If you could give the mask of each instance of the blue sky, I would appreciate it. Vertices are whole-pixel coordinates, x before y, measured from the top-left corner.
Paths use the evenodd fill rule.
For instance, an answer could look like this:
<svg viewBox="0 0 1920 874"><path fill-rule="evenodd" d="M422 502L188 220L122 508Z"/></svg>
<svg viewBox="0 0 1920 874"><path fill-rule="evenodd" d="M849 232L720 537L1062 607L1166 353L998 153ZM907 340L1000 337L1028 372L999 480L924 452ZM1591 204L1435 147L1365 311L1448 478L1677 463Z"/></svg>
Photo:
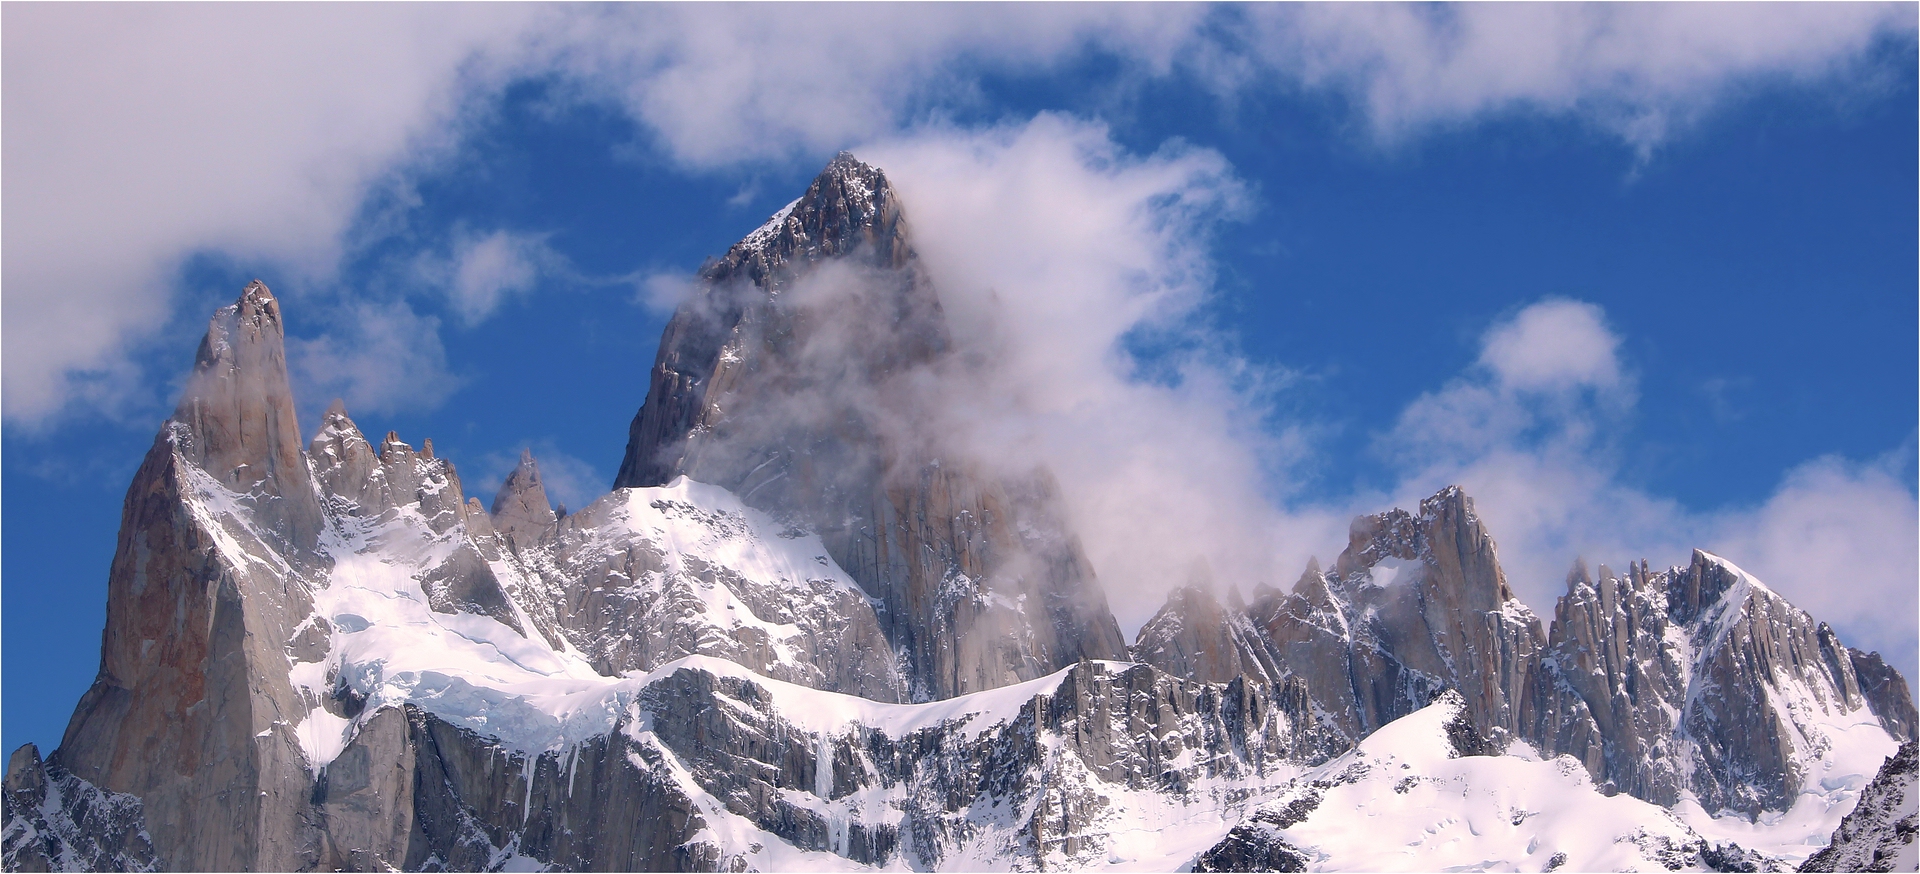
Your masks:
<svg viewBox="0 0 1920 874"><path fill-rule="evenodd" d="M1352 514L1402 506L1455 481L1478 498L1517 592L1545 616L1572 561L1682 563L1695 545L1723 554L1912 675L1916 660L1916 94L1912 5L1118 7L118 7L14 5L4 8L4 483L4 745L53 745L96 668L106 577L126 484L173 402L209 313L259 276L284 300L303 424L338 395L365 430L433 441L484 501L527 446L560 499L578 507L611 482L665 317L688 275L798 194L833 152L846 147L889 170L949 308L1004 355L992 426L955 414L983 451L1035 457L1055 467L1124 627L1137 627L1197 557L1237 585L1291 584L1308 557L1337 554Z"/></svg>

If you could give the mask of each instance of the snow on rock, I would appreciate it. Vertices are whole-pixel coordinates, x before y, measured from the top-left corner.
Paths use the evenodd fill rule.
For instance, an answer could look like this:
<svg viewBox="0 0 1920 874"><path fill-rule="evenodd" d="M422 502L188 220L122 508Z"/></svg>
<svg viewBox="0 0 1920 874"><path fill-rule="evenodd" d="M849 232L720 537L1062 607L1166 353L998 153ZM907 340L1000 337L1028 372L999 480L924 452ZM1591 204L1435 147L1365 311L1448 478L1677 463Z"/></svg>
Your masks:
<svg viewBox="0 0 1920 874"><path fill-rule="evenodd" d="M14 753L10 760L0 804L4 804L4 831L0 836L5 871L158 871L158 861L145 827L142 805L137 797L104 791L60 768L43 763L35 746L27 743Z"/></svg>
<svg viewBox="0 0 1920 874"><path fill-rule="evenodd" d="M903 687L871 601L829 555L820 538L747 506L726 490L680 477L664 487L619 489L564 519L552 536L517 552L533 599L553 609L553 623L604 675L650 670L688 655L699 654L732 660L772 678L884 700L898 700Z"/></svg>
<svg viewBox="0 0 1920 874"><path fill-rule="evenodd" d="M1479 730L1506 738L1525 734L1528 686L1546 636L1537 617L1514 597L1499 564L1492 536L1469 498L1458 486L1446 488L1420 502L1417 514L1398 509L1353 520L1347 546L1328 573L1314 563L1289 595L1267 588L1246 611L1267 638L1287 674L1304 680L1331 727L1350 743L1422 706L1442 689L1459 689Z"/></svg>
<svg viewBox="0 0 1920 874"><path fill-rule="evenodd" d="M1285 756L1290 726L1244 682L1224 687L1184 683L1143 665L1088 661L1028 683L925 704L887 704L768 680L725 661L694 656L648 674L621 731L630 741L658 751L675 785L691 799L705 799L798 848L828 851L851 864L931 870L1025 870L1035 868L1173 870L1210 844L1282 779L1299 771ZM751 844L718 841L721 856L740 856Z"/></svg>
<svg viewBox="0 0 1920 874"><path fill-rule="evenodd" d="M1858 803L1832 835L1830 845L1814 854L1800 867L1800 871L1915 871L1920 865L1920 841L1915 840L1920 830L1920 770L1914 741L1902 745L1896 754L1886 760L1870 785L1862 792Z"/></svg>
<svg viewBox="0 0 1920 874"><path fill-rule="evenodd" d="M1351 752L1303 775L1196 861L1195 870L1250 870L1246 863L1278 865L1277 870L1354 871L1518 870L1621 871L1720 870L1729 864L1772 864L1731 844L1712 845L1666 810L1626 795L1607 796L1598 791L1579 762L1567 757L1544 761L1528 756L1461 756L1457 736L1467 704L1457 693L1447 692L1432 704L1376 731Z"/></svg>
<svg viewBox="0 0 1920 874"><path fill-rule="evenodd" d="M633 420L616 487L658 487L682 475L726 488L750 505L822 533L834 558L879 604L876 611L910 699L943 698L1037 678L1084 659L1126 659L1126 644L1047 470L1006 471L1000 459L981 457L933 425L945 414L924 383L960 363L938 290L916 253L900 199L883 171L843 152L829 163L785 216L702 267L698 284L662 334L645 402Z"/></svg>
<svg viewBox="0 0 1920 874"><path fill-rule="evenodd" d="M8 764L2 841L8 869L410 870L1176 870L1739 870L1914 865L1913 744L1881 763L1920 724L1905 680L1723 558L1697 551L1689 567L1572 574L1549 631L1509 590L1489 532L1457 486L1405 510L1358 518L1331 573L1312 565L1289 596L1263 587L1251 607L1188 587L1127 648L1044 469L1013 477L877 427L859 405L830 400L868 389L910 419L914 370L947 362L948 330L885 174L843 152L806 194L702 271L703 285L669 327L614 490L574 515L552 513L530 454L488 510L465 496L453 464L388 432L375 448L336 402L303 453L293 415L278 302L257 281L213 318L184 397L130 487L111 573L101 670L51 759L23 747ZM762 435L748 410L791 400L796 386L820 390L819 424ZM815 328L860 313L850 357L821 364L803 353ZM827 309L806 309L813 269L824 286L851 279Z"/></svg>
<svg viewBox="0 0 1920 874"><path fill-rule="evenodd" d="M496 534L487 517L463 503L450 463L419 457L390 433L377 459L343 410L334 409L314 446L316 479L334 488L319 549L332 559L326 582L314 591L309 633L324 640L319 658L294 661L291 680L313 707L292 729L315 772L333 760L370 713L410 703L519 751L557 750L609 731L643 682L621 677L695 653L728 659L767 675L890 698L899 694L893 663L867 599L827 555L819 540L746 507L724 490L683 479L659 489L620 489L555 525ZM214 485L201 489L201 502L215 501L222 490Z"/></svg>

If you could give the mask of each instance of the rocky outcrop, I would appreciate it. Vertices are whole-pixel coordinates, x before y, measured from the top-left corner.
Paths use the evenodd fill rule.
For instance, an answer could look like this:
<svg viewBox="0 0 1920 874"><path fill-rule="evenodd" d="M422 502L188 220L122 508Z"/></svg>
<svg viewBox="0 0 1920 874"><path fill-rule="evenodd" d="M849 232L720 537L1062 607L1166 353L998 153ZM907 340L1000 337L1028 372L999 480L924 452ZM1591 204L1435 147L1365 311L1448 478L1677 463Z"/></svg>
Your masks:
<svg viewBox="0 0 1920 874"><path fill-rule="evenodd" d="M41 759L37 747L28 743L14 752L7 767L4 792L0 796L0 819L4 819L4 833L0 835L0 866L9 871L153 871L159 863L146 833L141 802L135 797L105 792L57 766L48 767Z"/></svg>
<svg viewBox="0 0 1920 874"><path fill-rule="evenodd" d="M1351 751L1291 779L1218 842L1197 855L1193 870L1249 871L1341 868L1356 870L1568 870L1575 871L1666 870L1750 871L1778 869L1778 860L1731 843L1712 843L1682 823L1671 811L1646 802L1601 793L1577 764L1565 759L1543 761L1531 755L1496 755L1475 729L1464 695L1450 689L1421 709L1380 729Z"/></svg>
<svg viewBox="0 0 1920 874"><path fill-rule="evenodd" d="M636 743L626 725L563 752L533 754L502 747L498 742L453 725L418 707L379 710L324 772L315 793L326 832L325 849L317 867L324 870L499 870L519 860L570 870L682 871L726 869L718 846L694 839L705 825L694 802L672 778L672 764L655 745Z"/></svg>
<svg viewBox="0 0 1920 874"><path fill-rule="evenodd" d="M634 419L615 488L660 485L690 471L703 432L721 424L727 413L719 404L721 396L738 390L741 377L774 363L745 358L751 340L779 339L788 318L799 314L771 305L774 299L824 260L847 259L857 266L893 274L862 277L878 279L880 310L870 316L890 323L874 339L897 353L893 365L921 362L945 349L948 340L938 306L908 241L904 217L885 174L843 152L815 179L805 194L700 271L701 286L668 324L660 343L645 402Z"/></svg>
<svg viewBox="0 0 1920 874"><path fill-rule="evenodd" d="M1307 852L1289 842L1278 833L1298 821L1287 817L1284 809L1273 810L1262 808L1246 821L1234 827L1225 839L1207 850L1196 859L1191 870L1197 872L1305 872L1313 859Z"/></svg>
<svg viewBox="0 0 1920 874"><path fill-rule="evenodd" d="M1868 653L1850 647L1845 649L1847 660L1852 666L1860 691L1889 734L1900 739L1913 740L1920 736L1917 732L1916 709L1907 680L1886 662L1878 652ZM1832 630L1822 623L1822 640L1832 639Z"/></svg>
<svg viewBox="0 0 1920 874"><path fill-rule="evenodd" d="M833 561L819 539L747 507L723 490L681 479L666 488L617 490L564 519L539 546L517 551L531 588L525 600L551 611L557 629L605 675L650 670L691 654L724 658L783 681L886 701L900 701L906 689L872 603Z"/></svg>
<svg viewBox="0 0 1920 874"><path fill-rule="evenodd" d="M1265 633L1289 674L1302 679L1334 727L1351 741L1422 707L1444 688L1460 691L1477 730L1497 739L1518 736L1522 707L1545 634L1531 611L1513 597L1499 566L1493 540L1464 492L1452 486L1421 502L1418 516L1399 510L1354 520L1348 545L1329 574L1312 565L1288 596L1268 589L1248 608L1252 619Z"/></svg>
<svg viewBox="0 0 1920 874"><path fill-rule="evenodd" d="M208 473L223 489L244 497L254 523L277 542L286 544L297 558L313 548L320 529L320 510L303 455L286 364L284 328L278 300L256 279L246 287L237 302L216 312L198 350L186 390L170 421L181 426L175 449L185 461Z"/></svg>
<svg viewBox="0 0 1920 874"><path fill-rule="evenodd" d="M439 553L439 559L424 563L416 577L430 606L440 613L485 615L525 635L527 631L493 565L502 559L502 547L487 514L465 496L455 465L434 455L430 438L419 453L389 430L377 454L339 401L334 401L308 450L314 477L322 486L330 527L324 548L335 557L373 548L392 548L399 531L414 530L419 541L441 541L445 547L431 550L421 542L422 552ZM557 641L550 626L542 629L552 641Z"/></svg>
<svg viewBox="0 0 1920 874"><path fill-rule="evenodd" d="M169 867L204 870L295 869L312 842L307 766L291 729L308 709L289 681L295 632L311 614L310 590L326 563L315 550L321 521L287 390L283 330L277 301L257 282L214 317L180 406L159 434L127 493L119 539L110 571L100 673L78 706L51 764L106 793L139 797L155 855Z"/></svg>
<svg viewBox="0 0 1920 874"><path fill-rule="evenodd" d="M541 481L537 464L530 450L524 450L516 468L507 477L495 497L490 510L494 530L503 536L510 544L532 546L555 527L557 518Z"/></svg>
<svg viewBox="0 0 1920 874"><path fill-rule="evenodd" d="M1709 810L1751 814L1790 807L1803 790L1811 760L1827 755L1849 725L1864 720L1901 739L1914 717L1904 679L1872 667L1879 660L1844 647L1833 632L1724 559L1696 549L1689 566L1655 573L1642 562L1622 577L1602 565L1596 582L1580 567L1569 578L1569 594L1560 600L1540 673L1528 737L1544 754L1568 753L1582 760L1598 782L1660 804L1672 804L1689 792ZM1869 696L1855 665L1867 664L1877 690Z"/></svg>
<svg viewBox="0 0 1920 874"><path fill-rule="evenodd" d="M1751 815L1790 808L1819 762L1830 756L1849 726L1865 718L1896 738L1911 738L1915 713L1906 682L1875 656L1844 647L1835 634L1725 560L1697 551L1688 567L1656 572L1641 561L1623 575L1601 565L1597 578L1577 563L1548 633L1512 595L1498 565L1492 540L1461 490L1452 487L1422 502L1418 516L1400 511L1355 520L1347 549L1329 574L1312 565L1289 595L1262 588L1249 610L1257 641L1232 636L1228 612L1194 589L1181 589L1143 631L1137 656L1182 674L1200 675L1257 660L1242 653L1270 651L1279 676L1300 684L1326 727L1349 745L1447 689L1460 692L1473 730L1497 750L1518 738L1543 754L1575 756L1604 792L1623 792L1667 806L1689 793L1711 811Z"/></svg>
<svg viewBox="0 0 1920 874"><path fill-rule="evenodd" d="M1066 524L1052 478L1043 470L1009 477L944 442L923 384L956 365L941 304L912 247L900 204L884 173L844 153L834 159L800 199L702 270L700 287L675 315L661 340L646 401L634 419L616 487L661 486L681 475L728 488L748 503L819 532L833 557L882 607L880 620L916 698L943 698L1040 676L1083 658L1124 658L1126 646L1078 541Z"/></svg>
<svg viewBox="0 0 1920 874"><path fill-rule="evenodd" d="M1206 683L1226 683L1244 675L1264 684L1274 684L1288 675L1264 634L1248 619L1244 607L1223 605L1206 584L1189 584L1170 593L1166 605L1141 627L1132 650L1134 660L1153 665L1175 676Z"/></svg>
<svg viewBox="0 0 1920 874"><path fill-rule="evenodd" d="M649 689L639 701L653 716L652 735L684 765L695 782L730 812L799 847L835 853L866 865L974 868L987 861L1017 867L1078 867L1109 856L1112 830L1134 798L1169 794L1194 810L1233 810L1268 776L1286 768L1299 741L1297 730L1256 686L1240 681L1226 687L1182 682L1149 668L1088 661L1061 672L1048 687L986 707L986 715L889 728L890 712L825 733L806 730L804 714L784 712L777 698L751 679L681 669ZM706 707L710 700L738 702L732 706ZM862 799L888 799L883 806Z"/></svg>
<svg viewBox="0 0 1920 874"><path fill-rule="evenodd" d="M1920 761L1914 741L1908 741L1884 764L1870 784L1862 791L1859 801L1834 833L1830 844L1810 857L1798 870L1805 872L1857 871L1868 872L1911 871L1920 865L1920 796Z"/></svg>
<svg viewBox="0 0 1920 874"><path fill-rule="evenodd" d="M994 861L1020 869L1085 865L1112 852L1115 826L1141 798L1168 797L1182 809L1235 818L1292 759L1297 730L1259 688L1242 680L1225 687L1179 681L1149 667L1087 662L1024 688L983 693L944 716L789 687L719 663L691 664L663 672L624 705L610 730L555 749L524 751L451 723L413 704L374 711L320 774L311 789L319 841L299 870L493 870L530 864L569 870L771 870L866 865L924 870ZM837 726L829 714L860 713Z"/></svg>
<svg viewBox="0 0 1920 874"><path fill-rule="evenodd" d="M1567 594L1558 601L1527 734L1545 752L1578 757L1601 786L1670 805L1683 789L1684 762L1691 753L1680 726L1692 664L1686 634L1671 624L1666 579L1639 562L1624 577L1601 564L1596 581L1581 564L1569 574Z"/></svg>

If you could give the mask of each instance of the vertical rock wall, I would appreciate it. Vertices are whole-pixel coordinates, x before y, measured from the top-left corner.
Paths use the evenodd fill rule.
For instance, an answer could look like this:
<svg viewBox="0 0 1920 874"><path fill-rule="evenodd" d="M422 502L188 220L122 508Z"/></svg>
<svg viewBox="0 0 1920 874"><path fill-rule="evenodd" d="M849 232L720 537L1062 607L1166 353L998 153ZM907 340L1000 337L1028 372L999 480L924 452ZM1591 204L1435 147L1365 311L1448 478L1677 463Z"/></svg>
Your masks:
<svg viewBox="0 0 1920 874"><path fill-rule="evenodd" d="M213 319L179 410L165 423L129 489L110 575L100 674L77 708L53 763L102 790L141 798L154 849L168 867L192 870L293 870L310 860L317 838L309 808L309 772L292 730L308 709L289 682L291 632L311 613L309 587L323 560L313 550L321 522L287 388L283 329L276 300L257 281Z"/></svg>

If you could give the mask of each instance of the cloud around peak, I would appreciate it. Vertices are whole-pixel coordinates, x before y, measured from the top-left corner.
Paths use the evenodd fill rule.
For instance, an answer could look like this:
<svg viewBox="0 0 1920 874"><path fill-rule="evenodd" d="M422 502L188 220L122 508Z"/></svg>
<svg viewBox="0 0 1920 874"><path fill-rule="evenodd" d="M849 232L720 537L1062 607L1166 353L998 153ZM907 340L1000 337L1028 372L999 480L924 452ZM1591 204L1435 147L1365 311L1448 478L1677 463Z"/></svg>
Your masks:
<svg viewBox="0 0 1920 874"><path fill-rule="evenodd" d="M1225 95L1300 88L1344 93L1375 135L1392 142L1493 114L1527 111L1586 118L1644 152L1747 81L1872 81L1871 51L1886 39L1911 40L1910 7L1872 4L1208 7L1181 5L940 7L502 6L9 6L5 11L6 180L4 414L9 422L44 421L70 410L70 399L123 394L140 374L129 353L177 314L179 265L199 252L270 266L285 277L324 282L361 234L369 194L451 154L510 82L540 78L571 98L612 107L632 118L658 152L690 170L775 163L902 131L931 111L978 102L983 77L1037 75L1092 55L1116 60L1123 83L1195 76ZM509 258L456 284L455 309L462 319L483 317L519 287Z"/></svg>
<svg viewBox="0 0 1920 874"><path fill-rule="evenodd" d="M1631 367L1621 356L1622 339L1594 304L1547 297L1493 324L1481 337L1479 358L1471 368L1411 402L1377 445L1397 473L1394 502L1405 507L1446 484L1460 484L1471 494L1499 544L1501 562L1518 597L1536 609L1549 608L1563 591L1566 568L1577 558L1621 566L1644 557L1658 564L1683 563L1693 547L1704 548L1736 561L1799 606L1834 624L1852 644L1882 651L1909 673L1914 669L1916 578L1920 578L1920 550L1911 534L1920 520L1920 498L1913 489L1912 443L1881 458L1862 461L1829 456L1810 459L1787 471L1769 497L1755 505L1690 508L1626 476L1619 446L1635 426L1636 395Z"/></svg>

